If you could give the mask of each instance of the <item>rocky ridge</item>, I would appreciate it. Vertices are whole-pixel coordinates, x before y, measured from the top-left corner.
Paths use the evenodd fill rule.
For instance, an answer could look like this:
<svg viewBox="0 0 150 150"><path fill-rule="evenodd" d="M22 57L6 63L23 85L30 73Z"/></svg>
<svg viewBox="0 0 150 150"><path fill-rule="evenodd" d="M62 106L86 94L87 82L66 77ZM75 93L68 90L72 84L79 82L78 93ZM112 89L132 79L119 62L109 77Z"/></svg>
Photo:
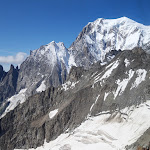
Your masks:
<svg viewBox="0 0 150 150"><path fill-rule="evenodd" d="M68 51L64 45L63 43L55 43L53 40L52 42L46 45L42 46L38 49L33 51L31 51L30 56L21 64L19 74L17 85L17 92L18 92L22 89L27 88L26 95L30 96L38 92L44 91L46 88L47 87L53 86L55 87L63 83L66 79L68 73L69 65L69 55ZM41 86L43 86L38 90L36 89Z"/></svg>
<svg viewBox="0 0 150 150"><path fill-rule="evenodd" d="M141 47L149 52L150 42L149 44L150 38L150 26L145 26L130 19L125 17L115 19L106 19L100 18L93 22L88 23L83 29L76 39L72 44L68 50L62 42L56 43L53 41L46 45L41 46L39 49L32 51L30 55L22 64L20 68L18 80L17 85L17 93L22 89L27 88L26 96L32 95L40 91L44 90L51 86L55 86L56 87L64 83L71 68L71 66L80 66L86 68L84 69L89 69L90 66L98 61L101 61L101 63L106 63L112 59L113 59L115 55L108 56L108 52L109 53L114 50L116 51L128 49L129 51L135 47Z"/></svg>
<svg viewBox="0 0 150 150"><path fill-rule="evenodd" d="M107 119L106 124L108 124L109 120L113 120L115 117L114 113L121 114L119 118L120 123L128 118L125 116L131 114L124 114L122 111L123 109L131 107L137 107L141 104L148 101L150 97L149 90L149 85L150 81L149 77L150 71L149 73L150 68L149 64L150 59L150 55L146 53L140 48L136 48L133 50L120 52L109 64L101 66L97 63L89 70L85 70L79 67L80 68L73 67L71 70L67 80L62 86L57 87L52 87L43 92L30 97L24 103L19 105L0 120L0 146L1 144L0 150L22 149L35 148L44 144L44 139L48 142L58 138L57 137L61 134L67 132L71 134L79 125L85 121L91 116L101 116L104 112L111 115ZM139 131L143 133L147 130L148 126L143 129ZM140 137L139 133L136 138L133 138L135 142ZM62 145L55 149L60 149L64 146ZM71 143L69 146L72 147Z"/></svg>
<svg viewBox="0 0 150 150"><path fill-rule="evenodd" d="M0 66L0 115L2 114L5 109L8 105L9 104L5 101L8 97L9 98L15 94L16 92L17 82L19 70L17 66L15 69L13 65L11 65L10 70L7 72L4 71L2 66Z"/></svg>

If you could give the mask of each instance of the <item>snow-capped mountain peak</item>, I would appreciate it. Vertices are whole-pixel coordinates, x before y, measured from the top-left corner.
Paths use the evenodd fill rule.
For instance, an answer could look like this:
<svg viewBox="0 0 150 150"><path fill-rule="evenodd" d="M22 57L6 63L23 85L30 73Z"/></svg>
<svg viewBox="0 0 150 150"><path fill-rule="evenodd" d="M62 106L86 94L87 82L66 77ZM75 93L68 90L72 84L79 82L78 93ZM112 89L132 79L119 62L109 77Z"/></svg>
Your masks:
<svg viewBox="0 0 150 150"><path fill-rule="evenodd" d="M22 88L27 88L27 94L29 95L34 91L40 91L36 89L38 88L41 87L44 87L44 90L51 85L56 86L63 83L66 78L67 74L68 73L70 68L69 65L68 60L69 62L69 56L68 49L65 47L63 42L55 43L57 42L53 41L48 44L41 46L39 49L31 51L30 55L21 66L18 82L19 83L17 89L19 92ZM43 89L39 90L42 91Z"/></svg>
<svg viewBox="0 0 150 150"><path fill-rule="evenodd" d="M137 46L145 48L145 44L147 51L150 44L150 26L145 26L130 19L126 17L122 17L117 19L109 19L99 18L93 22L89 22L83 29L77 38L73 43L69 49L66 48L63 42L55 43L57 42L53 41L47 44L42 46L38 50L33 50L28 58L21 64L20 71L18 79L17 92L18 92L22 89L27 88L28 95L37 91L39 87L45 87L44 90L48 87L52 85L57 86L61 84L65 81L70 70L72 66L83 66L84 68L88 68L94 63L100 60L102 63L111 59L114 58L114 54L109 55L109 52L113 50L120 50L131 49ZM109 59L105 57L109 56Z"/></svg>
<svg viewBox="0 0 150 150"><path fill-rule="evenodd" d="M55 65L55 64L59 63L63 63L67 69L68 73L69 72L69 68L68 64L69 56L68 50L65 46L63 42L55 43L57 42L53 41L48 44L42 46L38 49L31 52L31 56L34 60L39 61L45 61L45 63L49 64L49 65L54 67Z"/></svg>
<svg viewBox="0 0 150 150"><path fill-rule="evenodd" d="M115 27L119 27L124 25L125 26L129 26L134 27L134 26L140 29L147 30L145 29L149 29L149 26L146 26L142 24L138 23L135 21L129 18L125 17L120 17L122 18L113 19L109 19L99 18L93 22L89 22L88 25L84 26L86 27L90 24L93 24L91 25L98 27L96 26L102 25L100 26L105 26L105 28L108 27L106 28L111 27L109 28Z"/></svg>
<svg viewBox="0 0 150 150"><path fill-rule="evenodd" d="M73 43L69 49L72 53L75 53L77 66L83 66L83 61L80 61L82 59L79 57L84 55L84 61L86 60L86 67L89 67L93 62L97 62L99 60L104 61L105 57L106 54L112 50L120 50L118 49L125 50L130 50L134 48L135 47L142 47L148 50L150 45L150 26L146 26L136 22L126 17L120 17L122 18L114 19L106 19L100 18L94 21L95 22L90 22L84 27L82 31L77 38ZM78 60L78 56L79 58L80 60Z"/></svg>

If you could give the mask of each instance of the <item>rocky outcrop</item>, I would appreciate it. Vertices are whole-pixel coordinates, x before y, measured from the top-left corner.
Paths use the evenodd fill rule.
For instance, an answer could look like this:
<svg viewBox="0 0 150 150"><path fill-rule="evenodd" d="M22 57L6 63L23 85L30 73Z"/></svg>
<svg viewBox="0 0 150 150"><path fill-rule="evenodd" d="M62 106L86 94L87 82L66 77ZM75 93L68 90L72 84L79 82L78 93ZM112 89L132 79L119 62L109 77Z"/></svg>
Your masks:
<svg viewBox="0 0 150 150"><path fill-rule="evenodd" d="M84 68L85 67L78 67L72 66L72 67L69 73L68 78L67 80L74 81L74 82L78 81L81 77L86 71Z"/></svg>
<svg viewBox="0 0 150 150"><path fill-rule="evenodd" d="M10 70L7 72L3 71L3 67L1 65L0 68L0 116L3 113L8 105L8 102L6 102L6 99L12 96L16 93L17 82L19 69L18 68L17 66L15 69L13 65L11 65Z"/></svg>
<svg viewBox="0 0 150 150"><path fill-rule="evenodd" d="M4 100L9 97L10 97L15 94L17 85L18 73L19 72L18 67L16 68L15 69L13 65L11 65L10 69L7 73L3 71L3 69L1 65L0 68L0 81L1 79L0 84L0 102L4 102L2 101Z"/></svg>
<svg viewBox="0 0 150 150"><path fill-rule="evenodd" d="M3 66L0 65L0 81L2 81L6 74L7 73L3 70Z"/></svg>
<svg viewBox="0 0 150 150"><path fill-rule="evenodd" d="M76 39L72 44L68 50L62 42L56 43L53 41L46 45L41 46L39 49L31 51L29 56L21 65L17 85L17 93L22 89L27 88L26 96L30 96L38 92L37 88L43 85L44 89L40 90L42 91L46 89L51 86L56 87L64 83L71 68L71 66L82 67L85 69L89 69L93 63L100 61L102 63L111 61L120 50L121 49L123 50L128 49L130 50L137 46L137 47L141 47L149 51L149 42L150 38L148 34L150 30L149 26L145 26L125 17L115 19L106 19L100 18L93 22L88 23L83 29Z"/></svg>
<svg viewBox="0 0 150 150"><path fill-rule="evenodd" d="M7 115L0 119L0 150L12 150L15 148L35 148L43 144L45 139L48 142L55 139L59 135L67 130L70 131L77 127L79 125L89 116L93 116L97 115L101 112L106 111L109 113L112 113L119 110L129 106L137 106L141 103L150 98L149 72L150 68L149 64L150 62L150 55L146 54L141 48L137 48L131 51L124 51L118 54L109 64L101 66L97 63L89 70L84 71L84 69L79 67L80 68L73 67L70 72L69 76L66 82L60 86L56 88L52 87L43 92L35 95L28 98L25 103L18 105L14 110L10 111ZM139 85L135 85L135 79L140 75L145 77ZM59 110L52 118L49 115L52 110ZM127 82L125 88L123 84L119 84L123 81ZM138 74L141 70L143 73Z"/></svg>
<svg viewBox="0 0 150 150"><path fill-rule="evenodd" d="M51 86L57 87L58 86L62 84L66 80L68 72L67 73L68 62L68 58L69 56L68 51L65 47L63 43L55 43L54 41L46 45L42 46L38 49L31 52L29 57L21 64L19 74L17 85L17 92L18 92L22 89L27 88L26 96L30 96L38 92L36 90L44 81L44 89L41 89L41 91L43 91L47 88Z"/></svg>

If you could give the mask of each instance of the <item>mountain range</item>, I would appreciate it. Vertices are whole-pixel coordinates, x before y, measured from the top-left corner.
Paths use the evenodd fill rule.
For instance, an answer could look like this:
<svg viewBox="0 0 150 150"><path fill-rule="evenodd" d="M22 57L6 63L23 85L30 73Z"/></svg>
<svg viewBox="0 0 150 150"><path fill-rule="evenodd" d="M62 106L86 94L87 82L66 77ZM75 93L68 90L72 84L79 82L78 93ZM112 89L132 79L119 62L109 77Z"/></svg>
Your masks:
<svg viewBox="0 0 150 150"><path fill-rule="evenodd" d="M150 26L145 26L125 17L115 19L106 19L100 18L93 22L88 23L83 29L71 46L67 49L62 42L56 43L53 41L50 43L30 52L30 56L21 64L20 69L11 66L10 70L6 73L0 65L0 113L1 117L0 122L0 150L29 149L35 148L39 150L49 149L54 150L72 150L97 149L101 148L109 150L136 150L139 145L143 146L147 146L150 141L150 124L148 120L150 117L149 113L150 109L150 81L149 77L150 63Z"/></svg>

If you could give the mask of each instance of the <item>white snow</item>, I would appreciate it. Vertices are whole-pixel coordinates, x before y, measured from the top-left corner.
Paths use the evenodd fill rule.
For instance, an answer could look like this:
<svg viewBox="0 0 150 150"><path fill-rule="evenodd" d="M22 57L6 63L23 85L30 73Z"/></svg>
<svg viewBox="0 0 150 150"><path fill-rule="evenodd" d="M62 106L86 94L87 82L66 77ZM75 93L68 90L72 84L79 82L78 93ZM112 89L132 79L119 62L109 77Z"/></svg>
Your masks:
<svg viewBox="0 0 150 150"><path fill-rule="evenodd" d="M124 61L126 67L128 67L130 64L129 60L126 58Z"/></svg>
<svg viewBox="0 0 150 150"><path fill-rule="evenodd" d="M41 84L36 90L37 92L41 92L46 90L45 80L44 81L43 80Z"/></svg>
<svg viewBox="0 0 150 150"><path fill-rule="evenodd" d="M58 113L58 109L56 109L54 110L49 113L49 118L51 119Z"/></svg>
<svg viewBox="0 0 150 150"><path fill-rule="evenodd" d="M67 87L72 84L71 83L70 81L65 82L67 83L62 84L62 89L60 90L65 90L66 92L69 88Z"/></svg>
<svg viewBox="0 0 150 150"><path fill-rule="evenodd" d="M77 39L78 43L72 46L75 46L77 50L83 48L83 41L84 43L84 47L88 45L88 49L93 57L94 57L96 61L101 60L101 62L103 62L105 58L106 53L107 53L112 50L120 50L118 49L125 50L130 50L134 48L135 47L142 47L150 41L150 26L146 26L136 22L126 17L120 17L122 18L114 19L106 19L100 18L93 22L88 23L84 28L88 29L90 25L91 30L82 35L82 39L80 33ZM73 50L73 47L69 48Z"/></svg>
<svg viewBox="0 0 150 150"><path fill-rule="evenodd" d="M113 61L112 63L111 63L104 68L107 69L111 67L114 63Z"/></svg>
<svg viewBox="0 0 150 150"><path fill-rule="evenodd" d="M136 71L137 77L134 83L132 84L131 89L134 88L138 87L138 86L143 80L144 82L146 77L147 71L144 69L140 69Z"/></svg>
<svg viewBox="0 0 150 150"><path fill-rule="evenodd" d="M68 81L63 84L62 85L61 91L62 90L66 91L69 90L71 87L71 89L75 88L76 84L80 82L78 81L74 82Z"/></svg>
<svg viewBox="0 0 150 150"><path fill-rule="evenodd" d="M106 92L105 91L104 100L105 101L107 97L110 93L109 91L108 93Z"/></svg>
<svg viewBox="0 0 150 150"><path fill-rule="evenodd" d="M91 44L96 43L87 35L85 35L85 37L88 43Z"/></svg>
<svg viewBox="0 0 150 150"><path fill-rule="evenodd" d="M107 64L107 62L104 62L100 63L101 66L103 66Z"/></svg>
<svg viewBox="0 0 150 150"><path fill-rule="evenodd" d="M98 99L100 95L99 94L96 98L95 102L93 103L90 109L90 113L91 112L94 106L97 102Z"/></svg>
<svg viewBox="0 0 150 150"><path fill-rule="evenodd" d="M102 77L101 80L107 78L111 75L112 71L118 67L119 63L118 59L117 61L114 62L111 68L108 69Z"/></svg>
<svg viewBox="0 0 150 150"><path fill-rule="evenodd" d="M10 102L4 113L2 114L1 118L5 116L8 112L14 109L20 102L21 105L24 101L25 102L26 99L25 94L25 93L27 89L22 89L19 93L13 96L6 101L9 102Z"/></svg>
<svg viewBox="0 0 150 150"><path fill-rule="evenodd" d="M70 87L71 88L73 89L75 87L78 82L79 84L79 81L75 81L77 82L72 82L72 83Z"/></svg>
<svg viewBox="0 0 150 150"><path fill-rule="evenodd" d="M91 78L95 76L96 75L98 71L96 71L96 72L92 74Z"/></svg>
<svg viewBox="0 0 150 150"><path fill-rule="evenodd" d="M112 114L107 114L104 112L102 113L98 116L94 117L90 117L71 133L67 132L62 134L57 138L55 140L48 143L45 141L44 145L35 149L28 149L31 150L98 150L102 149L107 150L125 150L125 146L134 143L150 126L149 121L148 121L150 117L150 100L138 106L139 107L134 106L121 110L121 113L117 112L115 112L111 115Z"/></svg>
<svg viewBox="0 0 150 150"><path fill-rule="evenodd" d="M73 56L70 57L70 55L67 48L65 47L63 42L56 43L53 41L48 44L43 46L36 50L32 51L32 53L30 57L31 57L37 61L43 61L47 64L51 66L52 68L56 66L54 65L58 63L63 63L66 68L69 74L69 71L72 65L75 65Z"/></svg>
<svg viewBox="0 0 150 150"><path fill-rule="evenodd" d="M118 67L119 63L118 59L117 61L114 62L110 65L108 66L111 66L109 69L107 65L108 70L107 68L107 70L102 77L101 77L97 75L97 77L95 79L94 84L100 81L101 83L102 81L102 80L107 78L111 75L112 71Z"/></svg>
<svg viewBox="0 0 150 150"><path fill-rule="evenodd" d="M73 55L71 53L68 61L69 68L70 70L72 66L76 66L75 59Z"/></svg>
<svg viewBox="0 0 150 150"><path fill-rule="evenodd" d="M134 71L130 69L128 74L128 78L122 80L122 82L119 78L116 82L118 85L117 89L114 93L114 100L116 98L118 94L121 95L124 91L125 90L128 83L133 76L134 75ZM126 74L127 74L127 73L126 72Z"/></svg>

